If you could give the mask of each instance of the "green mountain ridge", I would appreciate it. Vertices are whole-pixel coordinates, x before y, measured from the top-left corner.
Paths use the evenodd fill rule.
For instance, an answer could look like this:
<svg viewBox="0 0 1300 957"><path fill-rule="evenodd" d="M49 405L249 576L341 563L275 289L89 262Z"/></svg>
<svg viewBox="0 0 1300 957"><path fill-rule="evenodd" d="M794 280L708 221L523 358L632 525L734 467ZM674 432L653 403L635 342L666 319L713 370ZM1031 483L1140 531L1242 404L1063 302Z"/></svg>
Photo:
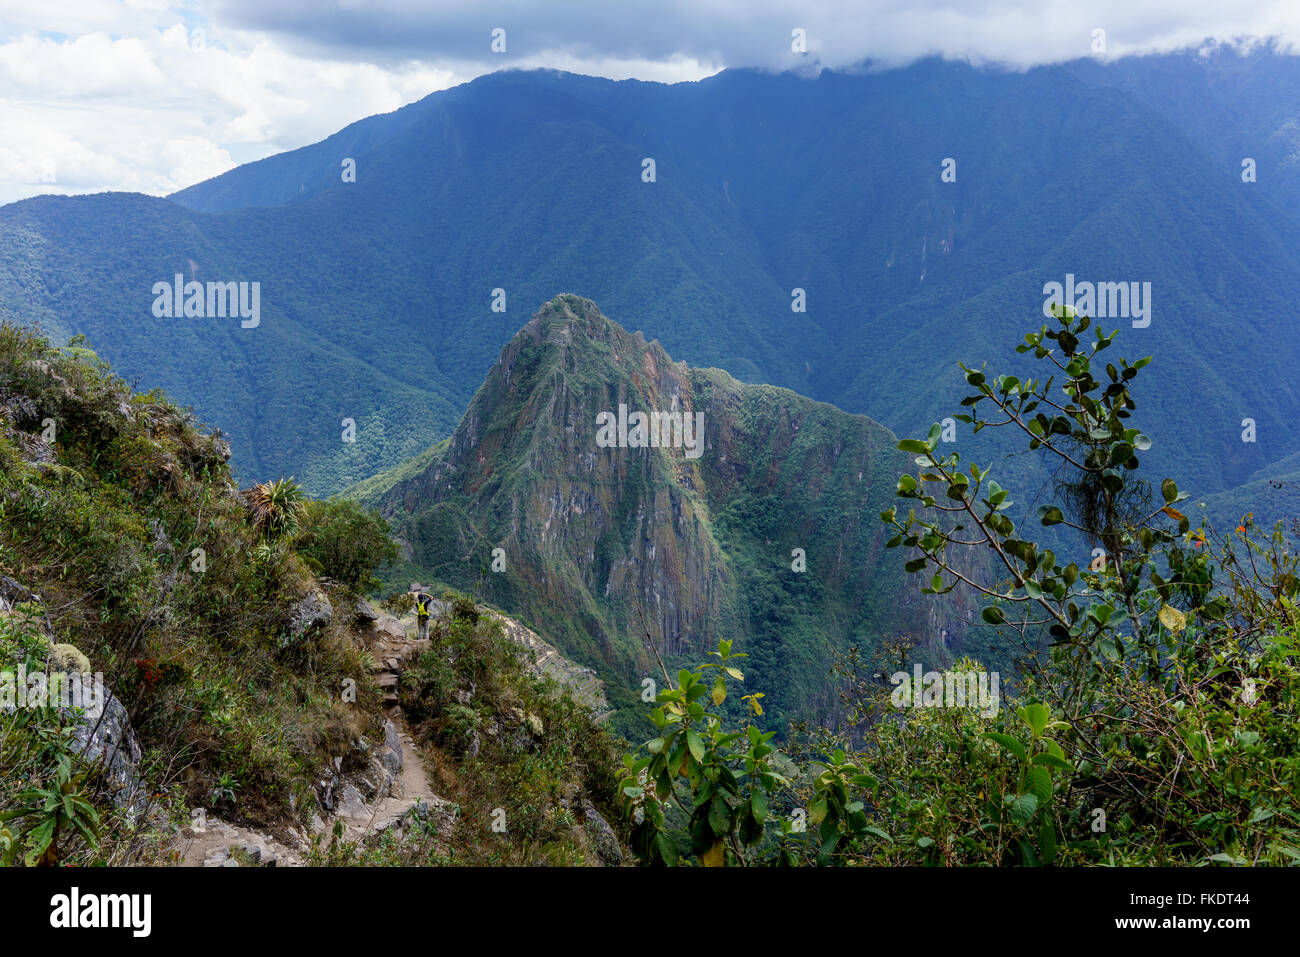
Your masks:
<svg viewBox="0 0 1300 957"><path fill-rule="evenodd" d="M0 316L41 323L56 337L81 332L117 369L190 400L200 415L229 429L234 463L245 481L293 473L314 493L331 493L408 459L454 429L478 384L531 307L561 289L580 289L617 315L636 315L648 333L692 366L725 368L742 381L775 383L911 434L951 411L962 384L954 362L1016 339L1022 318L1042 310L1044 285L1071 274L1093 281L1151 281L1155 305L1152 324L1124 341L1160 362L1160 385L1144 399L1164 427L1151 461L1207 496L1233 489L1269 463L1300 450L1300 395L1293 381L1300 343L1278 329L1300 292L1296 177L1285 114L1250 99L1269 87L1300 103L1297 58L1262 49L1251 55L1182 53L1009 72L929 59L901 69L804 77L733 69L694 84L616 82L551 71L502 71L352 125L322 142L241 167L165 199L122 194L36 198L0 208ZM179 273L199 281L260 281L264 319L255 330L228 320L154 318L151 285ZM1260 424L1259 444L1238 442L1239 421L1249 415ZM1258 159L1259 182L1242 183L1238 151ZM958 161L956 182L939 179L945 156ZM357 182L341 182L340 162L356 159ZM806 290L807 313L791 312L792 289ZM656 182L640 179L645 157L656 159ZM1007 449L974 443L971 452L997 457ZM356 442L343 441L344 419L356 422ZM495 289L505 290L505 312L493 311ZM1004 346L989 362L1015 359Z"/></svg>
<svg viewBox="0 0 1300 957"><path fill-rule="evenodd" d="M464 589L526 621L570 656L603 670L614 706L635 710L646 677L659 681L659 668L646 637L668 661L701 654L722 639L735 640L767 697L773 727L795 717L834 723L840 715L831 675L834 652L875 647L884 636L909 636L931 660L944 660L963 643L970 608L926 598L904 573L897 554L886 554L880 512L892 503L897 476L910 465L891 432L873 421L776 387L745 385L719 369L694 369L672 360L659 343L622 329L587 299L565 294L547 303L502 351L452 437L410 463L358 486L352 493L388 517L409 558L399 573ZM620 409L703 415L703 448L695 458L683 448L600 447L597 436L603 415Z"/></svg>

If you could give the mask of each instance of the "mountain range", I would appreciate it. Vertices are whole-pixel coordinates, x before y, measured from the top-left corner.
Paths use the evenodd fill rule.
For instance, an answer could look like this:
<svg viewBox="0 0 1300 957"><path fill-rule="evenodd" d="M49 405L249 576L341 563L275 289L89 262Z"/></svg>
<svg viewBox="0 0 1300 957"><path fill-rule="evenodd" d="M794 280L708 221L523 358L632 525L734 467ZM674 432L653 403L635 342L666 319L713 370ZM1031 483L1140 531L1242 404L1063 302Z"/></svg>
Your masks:
<svg viewBox="0 0 1300 957"><path fill-rule="evenodd" d="M1151 283L1149 326L1118 316L1123 351L1156 357L1140 398L1155 445L1145 460L1210 505L1270 512L1271 478L1297 478L1300 343L1288 316L1300 292L1299 64L1267 46L1248 53L1212 48L1102 62L1089 60L1014 72L931 59L900 69L794 75L731 69L696 83L617 82L551 71L496 73L349 126L319 143L252 163L163 199L132 194L37 198L0 207L0 314L65 337L82 332L101 355L145 388L161 388L227 429L242 481L295 473L313 493L334 493L414 457L454 431L497 356L538 305L565 289L591 298L694 367L721 367L741 382L783 386L910 435L955 410L962 388L957 359L1016 368L1011 347L1042 314L1051 282ZM155 284L258 282L261 322L248 329L236 317L155 316ZM964 448L991 460L1008 449L958 432ZM1254 420L1256 442L1242 442L1244 419Z"/></svg>

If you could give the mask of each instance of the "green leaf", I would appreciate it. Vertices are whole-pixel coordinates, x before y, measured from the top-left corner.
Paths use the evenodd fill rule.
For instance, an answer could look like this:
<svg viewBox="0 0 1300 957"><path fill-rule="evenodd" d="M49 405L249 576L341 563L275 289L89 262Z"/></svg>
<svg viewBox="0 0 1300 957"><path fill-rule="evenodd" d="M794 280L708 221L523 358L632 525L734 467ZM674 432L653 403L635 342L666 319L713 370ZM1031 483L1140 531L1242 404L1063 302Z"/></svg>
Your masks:
<svg viewBox="0 0 1300 957"><path fill-rule="evenodd" d="M1031 819L1038 808L1038 799L1034 793L1026 793L1016 796L1008 796L1006 802L1016 823L1024 825Z"/></svg>
<svg viewBox="0 0 1300 957"><path fill-rule="evenodd" d="M1166 504L1170 504L1176 501L1178 494L1178 489L1176 483L1171 479L1164 479L1161 484L1161 489L1162 495Z"/></svg>
<svg viewBox="0 0 1300 957"><path fill-rule="evenodd" d="M1245 858L1225 853L1218 853L1208 857L1207 860L1215 862L1227 863L1235 865L1248 865L1249 861Z"/></svg>
<svg viewBox="0 0 1300 957"><path fill-rule="evenodd" d="M1036 766L1043 766L1054 767L1062 770L1073 771L1074 767L1071 763L1063 758L1049 752L1041 752L1033 756L1031 763Z"/></svg>
<svg viewBox="0 0 1300 957"><path fill-rule="evenodd" d="M686 734L686 742L691 754L696 760L702 762L705 754L705 746L703 741L694 729L687 729Z"/></svg>
<svg viewBox="0 0 1300 957"><path fill-rule="evenodd" d="M668 866L675 866L678 859L677 849L667 833L663 831L657 831L653 841L654 847L663 863Z"/></svg>
<svg viewBox="0 0 1300 957"><path fill-rule="evenodd" d="M982 609L981 615L982 619L987 623L995 625L1001 624L1005 622L1005 616L1001 609L996 606L988 606Z"/></svg>
<svg viewBox="0 0 1300 957"><path fill-rule="evenodd" d="M1038 806L1045 807L1050 801L1052 793L1052 787L1050 773L1046 767L1034 765L1026 769L1026 778L1029 790L1037 798Z"/></svg>
<svg viewBox="0 0 1300 957"><path fill-rule="evenodd" d="M709 824L715 836L722 838L728 834L730 829L730 813L726 803L721 796L716 796L711 803L708 816Z"/></svg>
<svg viewBox="0 0 1300 957"><path fill-rule="evenodd" d="M986 732L985 736L1010 751L1023 762L1026 758L1026 752L1024 746L1016 738L1002 733L994 732Z"/></svg>
<svg viewBox="0 0 1300 957"><path fill-rule="evenodd" d="M1034 703L1023 706L1018 712L1028 725L1035 737L1039 737L1045 728L1050 717L1050 712L1047 706L1041 703Z"/></svg>
<svg viewBox="0 0 1300 957"><path fill-rule="evenodd" d="M30 851L25 857L26 862L30 867L41 857L53 839L55 820L51 818L40 823L29 832L27 842Z"/></svg>
<svg viewBox="0 0 1300 957"><path fill-rule="evenodd" d="M1040 830L1039 842L1041 851L1041 864L1050 865L1056 856L1057 846L1055 827L1050 819L1045 819Z"/></svg>
<svg viewBox="0 0 1300 957"><path fill-rule="evenodd" d="M873 835L889 843L894 843L888 833L876 827L868 825L863 828L862 829L864 833Z"/></svg>
<svg viewBox="0 0 1300 957"><path fill-rule="evenodd" d="M839 832L832 828L823 836L823 840L818 852L818 862L823 865L829 863L830 860L840 839Z"/></svg>

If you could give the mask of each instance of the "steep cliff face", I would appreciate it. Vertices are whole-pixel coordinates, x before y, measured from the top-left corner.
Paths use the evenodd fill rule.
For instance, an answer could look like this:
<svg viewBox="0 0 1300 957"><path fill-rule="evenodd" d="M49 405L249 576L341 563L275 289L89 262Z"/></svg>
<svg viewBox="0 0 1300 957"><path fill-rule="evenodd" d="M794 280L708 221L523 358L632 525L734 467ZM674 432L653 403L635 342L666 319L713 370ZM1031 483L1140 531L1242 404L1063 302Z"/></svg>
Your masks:
<svg viewBox="0 0 1300 957"><path fill-rule="evenodd" d="M666 658L701 654L722 638L736 639L750 655L751 684L767 693L775 717L827 718L835 709L829 676L832 651L901 631L924 639L930 613L914 581L905 581L898 553L886 553L879 512L892 502L896 476L910 466L890 432L872 421L778 388L742 384L722 371L692 369L671 359L660 346L611 322L588 300L566 294L547 303L504 349L452 438L412 467L378 478L358 489L361 496L378 503L408 544L412 566L428 578L469 590L521 617L571 655L602 668L614 707L634 702L643 677L657 675L645 634Z"/></svg>

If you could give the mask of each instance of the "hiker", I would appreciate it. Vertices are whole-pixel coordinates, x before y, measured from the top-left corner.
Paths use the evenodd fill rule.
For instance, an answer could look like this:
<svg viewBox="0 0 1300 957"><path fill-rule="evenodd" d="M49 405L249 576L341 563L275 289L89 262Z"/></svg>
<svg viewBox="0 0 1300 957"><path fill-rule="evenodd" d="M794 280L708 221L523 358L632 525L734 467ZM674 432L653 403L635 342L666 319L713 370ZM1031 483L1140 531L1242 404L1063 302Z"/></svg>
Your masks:
<svg viewBox="0 0 1300 957"><path fill-rule="evenodd" d="M417 616L418 638L423 641L428 638L429 622L433 597L422 591L420 584L416 583L411 586L415 602Z"/></svg>

